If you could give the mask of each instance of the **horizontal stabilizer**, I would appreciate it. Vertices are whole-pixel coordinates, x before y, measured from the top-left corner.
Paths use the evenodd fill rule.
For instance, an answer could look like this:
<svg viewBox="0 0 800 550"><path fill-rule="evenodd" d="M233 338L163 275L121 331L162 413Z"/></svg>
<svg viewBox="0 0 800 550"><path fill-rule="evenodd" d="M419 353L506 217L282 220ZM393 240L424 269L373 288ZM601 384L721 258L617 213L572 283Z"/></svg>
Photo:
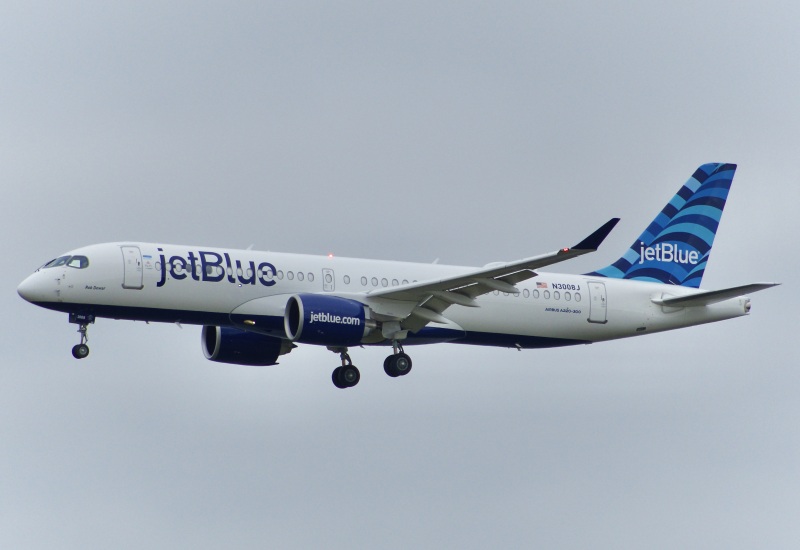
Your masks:
<svg viewBox="0 0 800 550"><path fill-rule="evenodd" d="M685 296L661 298L657 298L652 300L655 304L672 307L688 307L705 306L720 302L779 285L781 283L756 283L746 285L713 291L705 291Z"/></svg>

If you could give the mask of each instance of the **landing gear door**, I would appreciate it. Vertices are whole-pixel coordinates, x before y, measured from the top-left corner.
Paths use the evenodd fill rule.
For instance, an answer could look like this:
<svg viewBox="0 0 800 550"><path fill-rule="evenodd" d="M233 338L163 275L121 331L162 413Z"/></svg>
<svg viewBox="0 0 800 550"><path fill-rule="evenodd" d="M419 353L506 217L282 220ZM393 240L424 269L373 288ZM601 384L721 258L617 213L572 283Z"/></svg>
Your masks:
<svg viewBox="0 0 800 550"><path fill-rule="evenodd" d="M603 282L590 282L588 283L590 294L590 311L588 321L592 323L598 323L603 324L607 323L607 303L606 288Z"/></svg>
<svg viewBox="0 0 800 550"><path fill-rule="evenodd" d="M143 275L142 256L139 247L133 246L121 246L124 265L124 277L122 287L126 289L143 289Z"/></svg>

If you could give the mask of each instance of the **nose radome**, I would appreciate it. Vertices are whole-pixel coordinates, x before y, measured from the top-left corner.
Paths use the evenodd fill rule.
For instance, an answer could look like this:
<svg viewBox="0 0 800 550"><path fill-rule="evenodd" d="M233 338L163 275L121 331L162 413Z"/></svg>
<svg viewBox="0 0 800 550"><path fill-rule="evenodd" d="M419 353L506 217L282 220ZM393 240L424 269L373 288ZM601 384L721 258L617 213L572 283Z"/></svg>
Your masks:
<svg viewBox="0 0 800 550"><path fill-rule="evenodd" d="M42 288L42 283L41 279L34 274L27 278L17 287L17 291L20 296L27 301L33 303L39 301L45 301L44 297L46 293L46 289Z"/></svg>
<svg viewBox="0 0 800 550"><path fill-rule="evenodd" d="M31 301L31 288L30 278L26 278L17 288L18 295L27 301Z"/></svg>

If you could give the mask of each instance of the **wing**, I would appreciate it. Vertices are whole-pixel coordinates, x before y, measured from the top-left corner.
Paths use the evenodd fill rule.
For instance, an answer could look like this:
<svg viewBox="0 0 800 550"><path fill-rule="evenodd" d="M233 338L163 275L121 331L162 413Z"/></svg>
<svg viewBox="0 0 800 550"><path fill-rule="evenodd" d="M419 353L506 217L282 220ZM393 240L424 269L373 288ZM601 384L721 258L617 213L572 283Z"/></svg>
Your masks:
<svg viewBox="0 0 800 550"><path fill-rule="evenodd" d="M450 322L440 314L453 304L469 307L478 307L475 297L497 290L510 293L517 292L516 284L536 276L535 270L595 251L618 222L620 218L613 218L573 247L561 249L551 253L502 264L496 264L460 275L443 279L418 282L391 289L371 291L366 294L367 301L394 300L416 304L406 318L402 320L400 328L404 330L418 331L429 322L446 323Z"/></svg>

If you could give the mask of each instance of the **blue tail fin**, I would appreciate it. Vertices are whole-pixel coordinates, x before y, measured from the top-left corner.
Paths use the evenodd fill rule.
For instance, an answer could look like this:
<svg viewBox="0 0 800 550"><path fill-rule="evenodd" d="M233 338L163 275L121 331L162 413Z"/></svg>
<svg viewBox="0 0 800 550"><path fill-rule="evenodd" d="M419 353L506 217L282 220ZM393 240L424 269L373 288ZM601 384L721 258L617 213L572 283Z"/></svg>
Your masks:
<svg viewBox="0 0 800 550"><path fill-rule="evenodd" d="M666 283L695 288L699 287L707 264L715 236L736 168L735 164L712 163L700 166L691 177L623 256L611 265L593 272L588 275Z"/></svg>

